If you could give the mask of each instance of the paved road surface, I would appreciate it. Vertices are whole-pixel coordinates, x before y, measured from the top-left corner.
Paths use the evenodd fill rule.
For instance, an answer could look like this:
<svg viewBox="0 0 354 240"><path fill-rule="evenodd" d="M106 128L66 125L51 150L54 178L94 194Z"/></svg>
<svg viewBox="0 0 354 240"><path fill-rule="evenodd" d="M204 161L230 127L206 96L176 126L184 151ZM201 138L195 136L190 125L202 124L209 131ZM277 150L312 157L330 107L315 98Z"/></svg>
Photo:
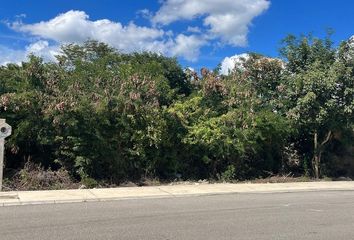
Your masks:
<svg viewBox="0 0 354 240"><path fill-rule="evenodd" d="M45 240L70 239L91 240L119 239L130 240L141 239L164 240L180 239L207 240L235 239L250 240L275 240L279 239L294 240L302 239L341 240L349 240L354 239L354 191L321 191L317 192L250 194L239 194L155 199L125 200L110 202L73 203L69 204L43 205L4 207L0 208L0 240Z"/></svg>

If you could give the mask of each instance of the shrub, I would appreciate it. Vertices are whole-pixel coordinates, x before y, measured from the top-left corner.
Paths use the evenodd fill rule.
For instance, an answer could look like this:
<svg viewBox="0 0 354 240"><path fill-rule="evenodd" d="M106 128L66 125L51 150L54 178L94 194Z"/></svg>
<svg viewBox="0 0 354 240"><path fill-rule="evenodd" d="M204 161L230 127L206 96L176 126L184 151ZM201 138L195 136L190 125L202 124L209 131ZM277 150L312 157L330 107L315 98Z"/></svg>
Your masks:
<svg viewBox="0 0 354 240"><path fill-rule="evenodd" d="M7 179L5 187L10 190L21 190L19 191L28 190L54 190L61 189L76 188L79 184L74 183L71 178L68 172L62 168L58 170L54 171L50 169L45 169L39 165L29 162L27 162L23 168L14 175L12 179Z"/></svg>

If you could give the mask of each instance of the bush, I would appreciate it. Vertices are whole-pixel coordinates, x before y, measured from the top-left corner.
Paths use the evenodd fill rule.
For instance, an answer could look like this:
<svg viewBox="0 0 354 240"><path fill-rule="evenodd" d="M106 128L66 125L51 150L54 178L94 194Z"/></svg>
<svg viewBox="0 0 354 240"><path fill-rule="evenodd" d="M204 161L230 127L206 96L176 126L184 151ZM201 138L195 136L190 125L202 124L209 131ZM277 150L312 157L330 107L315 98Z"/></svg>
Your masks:
<svg viewBox="0 0 354 240"><path fill-rule="evenodd" d="M27 161L23 169L16 173L11 179L7 179L5 182L4 188L10 190L16 190L20 191L29 190L55 190L62 189L75 188L79 185L73 182L67 170L61 169L54 171L50 169L45 169L39 165Z"/></svg>
<svg viewBox="0 0 354 240"><path fill-rule="evenodd" d="M219 177L221 181L229 182L235 180L236 176L236 170L234 166L233 165L229 165L226 170L222 173L220 177Z"/></svg>
<svg viewBox="0 0 354 240"><path fill-rule="evenodd" d="M84 178L81 180L81 184L82 184L87 188L94 188L98 186L98 182L95 179L87 177L88 178Z"/></svg>

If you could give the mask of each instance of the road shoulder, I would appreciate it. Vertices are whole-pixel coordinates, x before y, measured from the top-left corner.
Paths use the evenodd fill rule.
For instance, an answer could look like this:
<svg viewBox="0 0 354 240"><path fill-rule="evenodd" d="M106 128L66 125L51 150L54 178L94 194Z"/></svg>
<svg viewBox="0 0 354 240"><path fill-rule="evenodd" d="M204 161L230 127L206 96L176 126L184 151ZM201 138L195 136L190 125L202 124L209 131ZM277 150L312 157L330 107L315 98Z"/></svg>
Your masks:
<svg viewBox="0 0 354 240"><path fill-rule="evenodd" d="M78 202L101 201L149 198L164 198L205 195L242 193L268 193L312 191L322 191L320 190L334 191L345 190L354 191L354 182L350 181L344 181L340 182L307 182L285 183L253 184L249 183L245 184L229 184L225 183L219 184L172 185L140 187L126 187L116 188L94 189L61 190L39 191L0 192L0 206L28 205L31 204L53 204Z"/></svg>

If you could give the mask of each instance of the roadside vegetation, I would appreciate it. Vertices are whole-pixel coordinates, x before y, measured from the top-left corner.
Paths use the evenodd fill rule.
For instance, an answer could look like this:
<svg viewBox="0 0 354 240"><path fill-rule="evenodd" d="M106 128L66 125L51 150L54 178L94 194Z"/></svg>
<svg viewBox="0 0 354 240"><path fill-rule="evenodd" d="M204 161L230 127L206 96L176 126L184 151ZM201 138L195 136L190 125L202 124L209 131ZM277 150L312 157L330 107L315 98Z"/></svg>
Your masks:
<svg viewBox="0 0 354 240"><path fill-rule="evenodd" d="M256 53L251 53L239 62L228 76L219 74L219 69L210 70L203 68L200 73L183 69L175 59L151 53L140 53L124 54L102 43L89 41L82 45L70 44L62 47L62 53L55 62L48 63L33 55L21 65L11 64L0 67L0 116L13 126L13 135L6 141L6 187L18 189L52 189L74 187L79 182L91 187L101 184L119 184L127 181L140 182L147 179L172 180L192 180L205 179L221 181L239 181L264 178L274 175L317 178L326 177L354 177L354 40L343 41L338 47L332 45L330 38L320 39L309 36L288 36L283 42L279 59L269 58Z"/></svg>

